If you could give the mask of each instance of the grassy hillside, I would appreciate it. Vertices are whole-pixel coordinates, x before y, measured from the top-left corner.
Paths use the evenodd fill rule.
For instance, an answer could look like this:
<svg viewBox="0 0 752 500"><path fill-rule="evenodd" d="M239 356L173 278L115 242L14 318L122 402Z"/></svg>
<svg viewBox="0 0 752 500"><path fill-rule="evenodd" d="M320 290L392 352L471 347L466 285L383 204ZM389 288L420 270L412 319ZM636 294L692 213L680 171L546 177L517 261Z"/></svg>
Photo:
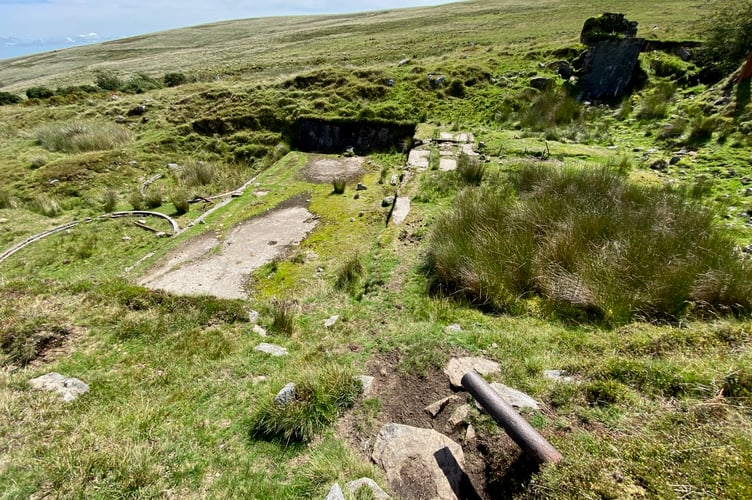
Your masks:
<svg viewBox="0 0 752 500"><path fill-rule="evenodd" d="M331 485L367 476L387 487L383 473L370 462L370 448L381 425L392 421L434 427L462 443L482 498L744 498L752 495L752 377L749 260L740 249L752 243L751 107L726 74L717 83L702 83L700 63L655 50L639 56L647 79L630 96L608 105L577 102L551 62L576 59L583 20L603 12L620 12L639 23L638 37L664 41L702 40L701 21L711 12L707 2L606 2L498 0L355 15L241 20L189 28L0 62L0 90L22 97L22 102L0 106L0 252L46 230L72 224L0 261L0 487L3 498L42 497L323 498ZM475 438L430 419L422 408L451 393L441 368L454 355L486 356L504 366L496 380L526 392L542 403L542 409L522 413L565 457L558 466L533 468L487 415L471 409ZM217 256L249 221L271 220L287 208L306 209L317 227L303 240L242 277L245 298L187 297L138 286L166 265L199 248ZM336 119L343 123L417 126L415 138L360 158L296 151L294 134L300 118ZM92 390L71 404L30 388L29 379L52 371L83 379ZM484 161L459 156L457 172L439 169L453 153L431 139L473 133L470 146ZM381 201L397 191L412 204L405 221L395 225ZM254 254L279 246L273 225L243 244ZM279 410L272 398L289 381L305 395L289 410ZM105 214L133 209L155 211L175 220L179 235L164 218L111 218ZM425 148L427 170L406 167L411 146ZM261 341L284 345L290 355L275 358L254 350ZM375 393L361 397L352 376L375 375ZM564 370L572 384L544 377L546 370ZM592 215L584 227L569 222L583 213ZM546 77L552 84L534 89L534 77ZM457 251L445 258L442 245Z"/></svg>

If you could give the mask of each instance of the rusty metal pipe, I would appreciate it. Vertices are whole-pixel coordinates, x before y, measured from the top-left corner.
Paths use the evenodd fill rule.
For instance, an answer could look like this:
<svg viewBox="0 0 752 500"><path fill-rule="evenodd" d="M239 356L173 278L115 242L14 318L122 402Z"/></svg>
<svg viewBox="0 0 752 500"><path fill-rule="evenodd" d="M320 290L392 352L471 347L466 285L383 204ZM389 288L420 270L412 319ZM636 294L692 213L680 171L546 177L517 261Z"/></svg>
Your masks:
<svg viewBox="0 0 752 500"><path fill-rule="evenodd" d="M465 374L461 381L462 385L476 400L496 421L524 452L540 463L557 463L563 458L560 452L544 438L509 404L501 398L499 394L474 370Z"/></svg>

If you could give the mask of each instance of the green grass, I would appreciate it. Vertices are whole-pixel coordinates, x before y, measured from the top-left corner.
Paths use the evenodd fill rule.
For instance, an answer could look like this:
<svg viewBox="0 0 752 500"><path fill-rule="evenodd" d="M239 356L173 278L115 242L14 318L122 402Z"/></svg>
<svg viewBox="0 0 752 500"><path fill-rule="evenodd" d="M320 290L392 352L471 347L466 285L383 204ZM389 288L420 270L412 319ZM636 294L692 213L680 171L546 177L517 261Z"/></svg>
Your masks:
<svg viewBox="0 0 752 500"><path fill-rule="evenodd" d="M563 170L527 164L514 172L506 183L461 193L453 207L434 225L425 266L433 288L449 295L458 293L485 307L507 311L523 311L528 298L540 297L554 315L604 320L612 325L640 318L651 320L679 320L689 314L748 314L752 305L752 282L747 281L747 264L736 251L733 240L716 227L712 214L683 191L631 185L621 175L607 168L567 168Z"/></svg>
<svg viewBox="0 0 752 500"><path fill-rule="evenodd" d="M127 129L114 123L102 122L75 121L69 123L45 125L36 130L36 139L41 146L52 152L59 152L73 153L111 149L130 142L131 134Z"/></svg>
<svg viewBox="0 0 752 500"><path fill-rule="evenodd" d="M565 455L563 464L519 477L505 446L488 447L484 472L508 498L749 497L752 439L749 411L752 331L747 306L749 262L728 249L750 244L749 154L752 111L741 92L694 83L701 68L670 55L649 52L640 58L650 80L618 108L577 103L547 63L576 56L583 19L603 11L624 12L647 39L678 40L702 37L696 30L709 7L684 1L593 4L558 0L530 4L496 0L370 14L232 21L21 58L0 65L2 88L18 96L31 86L55 89L52 98L0 106L0 238L5 248L60 223L82 219L77 227L34 243L0 264L0 451L0 492L9 497L323 498L332 484L368 476L389 487L369 458L368 444L397 403L420 414L424 409L390 388L399 379L429 386L451 355L483 355L503 364L500 381L533 395L545 408L524 415ZM319 225L304 241L251 275L248 300L184 297L135 286L140 274L196 235L224 239L235 226L296 196L306 200ZM366 157L359 195L330 196L333 186L307 182L304 169L311 156L290 149L289 124L303 116L419 121L417 138L424 142L444 131L470 131L484 146L485 163L461 157L458 172L408 172L402 149ZM233 190L253 179L247 192L193 227L187 225L212 204L201 201L176 218L187 231L175 238L156 238L126 218L87 221L103 212L108 189L116 203L174 213L185 196L169 200L179 189L204 198ZM433 293L418 264L440 244L448 246L457 227L444 230L449 207L461 209L454 216L485 217L473 243L461 248L466 285ZM54 395L29 390L28 380L51 370L83 379L92 389L81 400L61 407ZM95 150L67 150L38 143L37 132L48 129L52 142L71 143L64 128L82 123L131 131L124 142L109 143L73 127ZM385 227L381 200L392 193L390 175L406 175L400 194L414 200L407 223ZM271 341L286 346L290 355L277 359L253 350L261 340L247 320L250 306L260 310ZM489 417L473 412L472 421L485 443L505 443L501 430ZM353 376L368 373L387 379L363 402ZM291 407L275 407L273 397L286 382L296 382L301 393ZM565 369L577 383L555 382L542 376L545 369ZM536 75L553 81L544 93L527 87ZM677 155L680 161L656 172L644 166ZM127 112L148 101L147 122ZM493 222L507 232L499 245L488 225ZM34 206L36 198L57 201L54 211ZM504 307L477 308L493 293ZM626 221L631 238L611 238ZM169 233L167 222L150 218L147 224ZM431 85L430 74L446 76L446 86ZM326 329L323 320L337 314L337 327ZM470 265L482 249L489 250L480 265ZM141 186L158 173L163 176L144 191ZM126 91L101 91L96 82ZM495 221L505 211L517 218Z"/></svg>

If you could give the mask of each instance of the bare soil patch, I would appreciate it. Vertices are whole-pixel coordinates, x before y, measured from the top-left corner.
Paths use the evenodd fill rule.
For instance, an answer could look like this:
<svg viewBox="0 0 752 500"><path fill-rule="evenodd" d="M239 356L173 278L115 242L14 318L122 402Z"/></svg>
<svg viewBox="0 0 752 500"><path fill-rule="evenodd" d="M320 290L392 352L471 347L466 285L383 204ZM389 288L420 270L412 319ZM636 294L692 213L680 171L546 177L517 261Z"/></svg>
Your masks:
<svg viewBox="0 0 752 500"><path fill-rule="evenodd" d="M184 295L211 295L223 298L244 298L247 294L244 284L250 272L286 252L292 247L299 244L317 224L318 220L307 208L304 198L300 197L286 202L265 214L235 226L222 241L218 235L208 233L197 237L169 254L140 280L140 285Z"/></svg>
<svg viewBox="0 0 752 500"><path fill-rule="evenodd" d="M524 490L537 467L499 427L495 432L475 426L476 437L467 438L467 424L462 424L453 428L448 423L455 410L472 400L466 391L453 391L446 375L440 370L435 370L422 377L403 373L398 370L399 354L394 352L376 360L370 368L370 375L375 378L372 392L368 397L378 399L381 404L377 414L370 413L362 402L338 422L337 433L370 460L375 438L382 426L393 422L421 428L433 429L449 437L462 446L465 457L465 471L481 499L505 498ZM425 407L450 396L455 396L435 418L425 411ZM423 493L417 490L413 498L421 498Z"/></svg>
<svg viewBox="0 0 752 500"><path fill-rule="evenodd" d="M310 182L325 184L331 182L334 177L345 178L348 182L357 179L365 173L363 165L364 161L363 157L349 157L336 158L330 157L315 157L304 167L303 174L306 180Z"/></svg>

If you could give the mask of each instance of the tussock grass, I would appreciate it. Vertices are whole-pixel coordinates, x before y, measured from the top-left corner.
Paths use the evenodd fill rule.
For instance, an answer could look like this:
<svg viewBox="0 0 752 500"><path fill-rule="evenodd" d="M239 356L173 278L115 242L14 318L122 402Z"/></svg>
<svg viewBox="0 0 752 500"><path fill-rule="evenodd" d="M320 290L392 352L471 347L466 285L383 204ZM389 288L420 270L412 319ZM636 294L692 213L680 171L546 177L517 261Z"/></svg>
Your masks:
<svg viewBox="0 0 752 500"><path fill-rule="evenodd" d="M40 356L48 349L59 346L71 332L70 327L62 323L59 319L42 315L27 317L12 314L5 317L0 334L0 350L3 355L0 359L0 364L4 365L13 364L21 366L25 366Z"/></svg>
<svg viewBox="0 0 752 500"><path fill-rule="evenodd" d="M112 149L132 141L132 135L126 128L110 122L82 121L73 121L68 123L44 125L36 130L36 139L41 146L53 152L57 151L71 153Z"/></svg>
<svg viewBox="0 0 752 500"><path fill-rule="evenodd" d="M56 198L50 195L43 193L39 193L29 202L29 207L31 210L47 217L54 217L58 215L62 212L62 208Z"/></svg>
<svg viewBox="0 0 752 500"><path fill-rule="evenodd" d="M343 290L353 294L357 288L365 270L360 255L356 254L344 261L338 269L336 273L335 287L340 290Z"/></svg>
<svg viewBox="0 0 752 500"><path fill-rule="evenodd" d="M628 183L623 176L607 168L554 168L529 164L512 173L507 184L461 192L452 210L444 214L434 226L426 259L426 271L435 290L465 296L476 303L496 310L525 311L527 297L541 297L548 312L572 318L604 320L617 325L637 318L674 320L693 314L745 314L752 311L752 280L748 263L735 250L734 242L715 225L712 212L700 206L691 196L691 191L639 186Z"/></svg>
<svg viewBox="0 0 752 500"><path fill-rule="evenodd" d="M473 186L479 186L481 183L485 175L485 164L478 158L472 157L465 153L461 153L457 162L457 173L459 177L465 184Z"/></svg>
<svg viewBox="0 0 752 500"><path fill-rule="evenodd" d="M145 201L144 196L142 196L140 192L136 190L131 192L128 196L128 203L132 206L133 210L139 211L144 209L145 205Z"/></svg>
<svg viewBox="0 0 752 500"><path fill-rule="evenodd" d="M148 209L152 209L157 208L163 204L164 198L164 191L161 187L157 186L151 186L144 194L143 199L143 203ZM131 202L135 201L133 198Z"/></svg>
<svg viewBox="0 0 752 500"><path fill-rule="evenodd" d="M180 175L181 179L185 186L190 187L196 187L209 185L214 181L217 174L217 170L216 165L210 162L198 161L189 161L184 165Z"/></svg>
<svg viewBox="0 0 752 500"><path fill-rule="evenodd" d="M362 391L361 382L355 378L351 370L332 364L317 369L311 368L300 370L295 382L295 399L283 405L274 403L274 394L270 394L260 402L250 420L250 433L253 438L276 439L286 443L312 440L323 430L333 423L341 411L352 406Z"/></svg>
<svg viewBox="0 0 752 500"><path fill-rule="evenodd" d="M0 209L13 209L18 207L18 199L14 196L12 192L7 189L0 189Z"/></svg>
<svg viewBox="0 0 752 500"><path fill-rule="evenodd" d="M333 194L344 194L346 187L346 180L344 177L336 176L331 181L333 189Z"/></svg>
<svg viewBox="0 0 752 500"><path fill-rule="evenodd" d="M117 191L113 189L105 189L102 193L100 199L104 212L109 213L114 211L119 201L119 195Z"/></svg>
<svg viewBox="0 0 752 500"><path fill-rule="evenodd" d="M294 301L273 297L267 305L267 311L271 318L271 328L276 332L285 335L292 335L295 330L295 320L297 313L297 306Z"/></svg>
<svg viewBox="0 0 752 500"><path fill-rule="evenodd" d="M190 202L189 204L190 192L186 189L181 187L177 187L171 191L169 196L171 203L175 206L176 214L178 215L182 215L186 213L190 210Z"/></svg>

